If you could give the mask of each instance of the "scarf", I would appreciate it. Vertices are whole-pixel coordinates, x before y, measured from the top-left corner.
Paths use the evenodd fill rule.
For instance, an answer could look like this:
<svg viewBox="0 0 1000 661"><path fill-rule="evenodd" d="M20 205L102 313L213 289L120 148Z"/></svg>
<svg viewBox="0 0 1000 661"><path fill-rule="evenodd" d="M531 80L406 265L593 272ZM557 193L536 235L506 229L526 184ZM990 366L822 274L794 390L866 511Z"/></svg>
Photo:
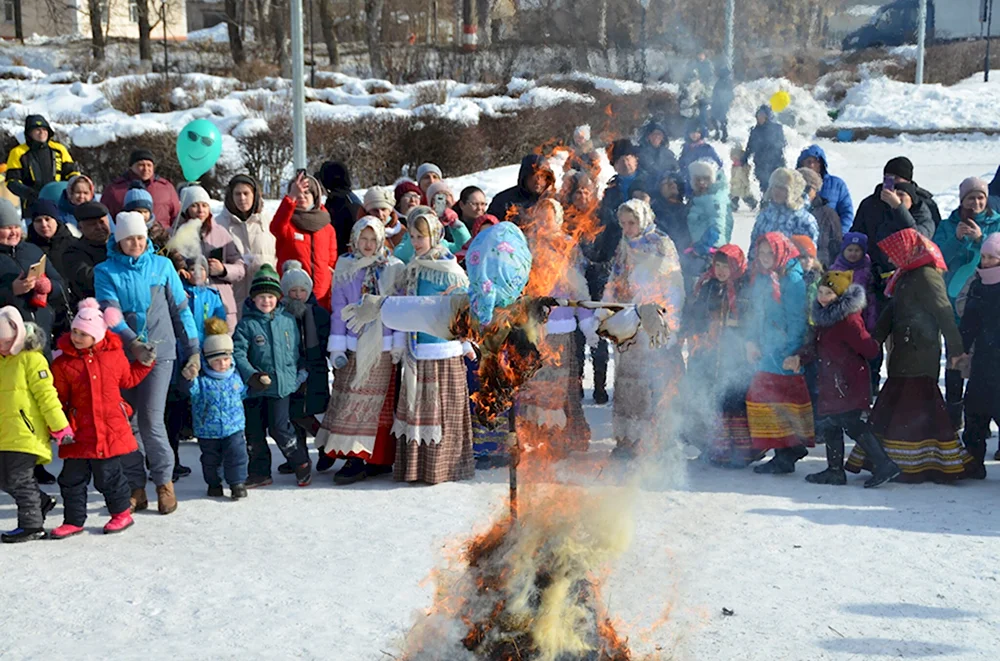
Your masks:
<svg viewBox="0 0 1000 661"><path fill-rule="evenodd" d="M765 242L769 245L774 255L774 264L769 270L761 266L759 259L755 261L752 281L759 275L768 275L771 281L773 301L781 302L780 276L784 274L786 267L791 260L799 256L798 250L786 235L776 232L770 232L759 238L757 244L759 253L759 246Z"/></svg>
<svg viewBox="0 0 1000 661"><path fill-rule="evenodd" d="M929 265L942 270L947 270L947 266L939 247L914 229L908 228L895 233L878 243L879 247L897 268L893 273L886 286L885 292L887 296L892 296L898 284L899 279L905 274L918 268Z"/></svg>
<svg viewBox="0 0 1000 661"><path fill-rule="evenodd" d="M301 231L309 233L315 233L330 225L331 221L330 215L323 206L318 204L312 209L307 210L296 207L293 212L292 219L292 224Z"/></svg>
<svg viewBox="0 0 1000 661"><path fill-rule="evenodd" d="M729 307L730 317L738 320L737 291L736 284L747 271L747 260L741 248L734 244L727 244L716 251L717 256L720 253L726 257L730 270L730 275L727 281L725 282ZM697 296L705 284L712 280L718 280L715 270L714 258L712 264L706 272L699 278L694 287L694 295Z"/></svg>
<svg viewBox="0 0 1000 661"><path fill-rule="evenodd" d="M484 326L492 321L495 308L510 305L521 295L528 281L533 258L522 231L512 223L504 222L487 228L479 232L469 245L466 260L469 277L470 312Z"/></svg>
<svg viewBox="0 0 1000 661"><path fill-rule="evenodd" d="M984 285L993 285L1000 284L1000 266L986 269L980 268L977 271Z"/></svg>

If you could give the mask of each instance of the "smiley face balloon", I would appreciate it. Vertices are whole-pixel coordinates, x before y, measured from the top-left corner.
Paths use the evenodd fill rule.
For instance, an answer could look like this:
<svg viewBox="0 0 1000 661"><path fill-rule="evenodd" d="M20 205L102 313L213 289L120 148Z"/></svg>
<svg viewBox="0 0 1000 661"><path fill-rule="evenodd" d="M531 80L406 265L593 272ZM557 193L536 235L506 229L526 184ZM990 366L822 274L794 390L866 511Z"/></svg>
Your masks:
<svg viewBox="0 0 1000 661"><path fill-rule="evenodd" d="M195 182L215 165L221 154L222 144L222 136L215 124L206 119L197 119L187 124L181 131L177 138L176 147L176 154L186 180Z"/></svg>

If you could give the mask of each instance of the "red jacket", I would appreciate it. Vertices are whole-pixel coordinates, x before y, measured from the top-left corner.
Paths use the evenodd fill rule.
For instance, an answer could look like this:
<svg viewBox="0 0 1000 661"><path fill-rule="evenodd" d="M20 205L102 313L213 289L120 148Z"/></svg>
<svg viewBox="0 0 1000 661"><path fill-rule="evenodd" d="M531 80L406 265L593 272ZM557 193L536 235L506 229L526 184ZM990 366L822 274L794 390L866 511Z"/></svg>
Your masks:
<svg viewBox="0 0 1000 661"><path fill-rule="evenodd" d="M866 305L866 296L863 288L858 285L851 285L840 299L825 308L814 302L813 315L815 326L815 356L818 362L818 396L816 404L817 417L821 417L856 411L867 411L870 406L871 387L869 361L878 355L879 346L866 329L862 314Z"/></svg>
<svg viewBox="0 0 1000 661"><path fill-rule="evenodd" d="M55 386L74 432L75 443L59 447L59 456L63 459L104 459L124 455L137 449L137 442L130 427L131 407L122 399L121 390L135 388L152 369L137 362L128 363L120 337L109 331L102 341L89 350L81 351L72 346L69 333L63 334L56 344L63 353L54 360L52 367Z"/></svg>
<svg viewBox="0 0 1000 661"><path fill-rule="evenodd" d="M313 291L320 305L331 311L331 288L333 271L338 257L336 231L330 223L316 231L311 232L300 229L293 224L292 220L296 205L295 200L286 196L282 201L270 225L270 231L276 238L277 271L282 275L284 261L295 260L301 262L305 271L310 274L313 281ZM321 206L318 209L325 212L325 208Z"/></svg>
<svg viewBox="0 0 1000 661"><path fill-rule="evenodd" d="M146 190L153 199L153 213L157 223L169 229L180 212L180 203L178 195L172 183L168 180L155 175L152 180L144 185ZM108 209L113 220L123 209L125 196L136 177L131 172L127 172L115 180L104 189L100 200Z"/></svg>

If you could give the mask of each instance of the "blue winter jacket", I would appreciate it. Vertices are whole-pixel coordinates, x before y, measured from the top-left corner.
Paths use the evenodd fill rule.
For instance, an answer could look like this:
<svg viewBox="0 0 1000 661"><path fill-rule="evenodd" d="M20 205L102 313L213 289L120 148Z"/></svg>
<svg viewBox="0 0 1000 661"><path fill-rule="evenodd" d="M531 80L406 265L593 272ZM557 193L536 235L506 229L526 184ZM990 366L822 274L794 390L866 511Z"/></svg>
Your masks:
<svg viewBox="0 0 1000 661"><path fill-rule="evenodd" d="M801 265L794 259L788 262L784 274L780 279L780 301L774 301L772 279L766 275L757 275L751 283L749 299L750 315L747 338L755 343L761 351L761 359L756 367L758 371L781 375L796 374L782 369L782 364L786 358L796 354L805 343L808 326L806 285Z"/></svg>
<svg viewBox="0 0 1000 661"><path fill-rule="evenodd" d="M744 160L748 161L752 158L754 162L755 174L758 178L763 189L768 187L769 178L776 169L785 166L784 150L786 145L783 125L775 121L773 111L767 104L758 109L757 114L764 114L767 118L764 124L756 125L751 129L746 148Z"/></svg>
<svg viewBox="0 0 1000 661"><path fill-rule="evenodd" d="M199 352L199 336L183 285L170 260L155 254L152 241L148 241L146 252L135 258L123 255L112 234L107 245L108 259L95 267L94 274L95 296L103 308L115 307L121 310L124 320L111 329L119 335L126 347L135 339L154 344L158 359L177 359L177 346L182 348L180 357L184 359Z"/></svg>
<svg viewBox="0 0 1000 661"><path fill-rule="evenodd" d="M975 275L981 258L982 243L986 238L1000 230L1000 214L988 207L985 211L973 218L984 234L981 241L975 241L968 237L959 240L956 234L960 219L960 209L956 209L949 217L941 222L933 237L933 241L939 246L948 268L943 275L953 308L959 295L965 284Z"/></svg>
<svg viewBox="0 0 1000 661"><path fill-rule="evenodd" d="M203 344L205 337L205 323L209 318L216 317L225 321L227 317L227 312L219 292L214 287L207 285L199 286L183 283L198 334L199 344Z"/></svg>
<svg viewBox="0 0 1000 661"><path fill-rule="evenodd" d="M819 234L817 220L804 206L797 209L791 209L784 205L770 203L765 206L759 214L752 230L749 257L755 256L755 248L759 237L770 232L778 232L789 238L795 235L807 235L817 244Z"/></svg>
<svg viewBox="0 0 1000 661"><path fill-rule="evenodd" d="M687 224L694 250L698 254L703 256L708 254L709 249L719 247L726 244L731 240L733 225L732 207L729 197L729 187L724 172L720 169L715 183L710 187L708 192L702 195L696 195L691 198L687 215Z"/></svg>
<svg viewBox="0 0 1000 661"><path fill-rule="evenodd" d="M802 162L809 157L814 157L822 163L823 186L819 194L835 209L840 217L843 233L849 232L853 224L854 214L854 206L846 182L842 179L828 173L825 151L819 145L811 145L800 153L797 163L796 168L803 167Z"/></svg>
<svg viewBox="0 0 1000 661"><path fill-rule="evenodd" d="M192 382L181 378L181 387L189 392L191 399L191 416L194 423L194 435L199 438L225 438L243 430L246 426L246 417L243 411L243 399L247 391L242 378L234 365L225 372L217 372L206 365L202 365L201 372Z"/></svg>

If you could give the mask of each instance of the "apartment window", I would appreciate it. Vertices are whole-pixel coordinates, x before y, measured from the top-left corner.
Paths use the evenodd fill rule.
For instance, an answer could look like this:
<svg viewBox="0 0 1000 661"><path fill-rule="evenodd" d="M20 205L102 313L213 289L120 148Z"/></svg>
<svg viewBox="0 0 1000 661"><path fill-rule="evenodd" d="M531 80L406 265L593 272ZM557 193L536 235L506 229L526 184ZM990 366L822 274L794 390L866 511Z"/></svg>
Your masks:
<svg viewBox="0 0 1000 661"><path fill-rule="evenodd" d="M134 23L138 23L139 17L138 3L137 0L129 0L129 15L130 21Z"/></svg>
<svg viewBox="0 0 1000 661"><path fill-rule="evenodd" d="M3 0L3 21L6 23L15 23L15 0Z"/></svg>

